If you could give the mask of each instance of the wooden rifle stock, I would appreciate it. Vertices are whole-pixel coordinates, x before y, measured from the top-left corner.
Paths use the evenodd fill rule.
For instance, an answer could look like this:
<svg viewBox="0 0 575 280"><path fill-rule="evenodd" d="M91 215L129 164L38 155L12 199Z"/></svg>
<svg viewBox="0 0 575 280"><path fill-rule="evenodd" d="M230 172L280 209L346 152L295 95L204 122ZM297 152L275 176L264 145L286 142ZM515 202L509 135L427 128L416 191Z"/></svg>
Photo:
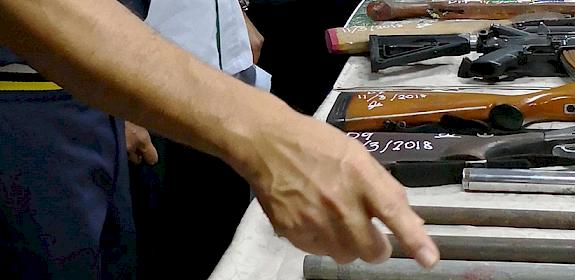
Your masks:
<svg viewBox="0 0 575 280"><path fill-rule="evenodd" d="M368 92L351 93L341 98L332 111L329 121L345 131L382 131L391 122L409 127L438 122L446 115L468 120L491 121L504 128L511 129L517 129L526 124L545 121L575 121L575 83L562 86L529 94L511 96L494 94L402 91ZM519 125L506 126L501 123L518 122L511 120L519 118Z"/></svg>
<svg viewBox="0 0 575 280"><path fill-rule="evenodd" d="M431 17L441 19L488 19L495 20L510 19L519 15L539 13L555 13L575 15L575 3L565 2L531 3L483 3L479 2L461 3L451 3L447 1L431 2L420 4L415 4L395 3L391 0L381 0L369 4L367 8L367 13L370 18L381 21L388 20L396 20L420 17Z"/></svg>

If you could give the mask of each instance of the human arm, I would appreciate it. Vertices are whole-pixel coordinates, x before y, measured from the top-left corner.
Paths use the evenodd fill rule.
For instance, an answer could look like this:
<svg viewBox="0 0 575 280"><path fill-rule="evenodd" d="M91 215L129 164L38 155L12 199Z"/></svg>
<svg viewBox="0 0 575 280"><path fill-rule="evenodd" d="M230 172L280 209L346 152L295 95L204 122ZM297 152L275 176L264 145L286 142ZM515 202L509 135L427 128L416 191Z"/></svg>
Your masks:
<svg viewBox="0 0 575 280"><path fill-rule="evenodd" d="M250 182L276 230L300 248L311 252L330 255L340 262L348 262L358 257L371 261L389 256L390 248L386 240L368 220L377 216L393 230L407 251L428 267L438 259L437 249L424 231L421 221L408 205L402 188L365 150L360 144L347 138L338 130L299 114L275 97L244 84L200 62L188 53L160 37L114 0L0 0L0 44L9 47L23 57L41 73L71 92L83 102L151 129L170 138L222 158ZM427 259L421 254L429 251Z"/></svg>
<svg viewBox="0 0 575 280"><path fill-rule="evenodd" d="M256 64L258 63L263 45L264 43L264 39L263 35L262 35L251 21L248 16L244 11L243 14L247 29L251 48L253 57L253 63Z"/></svg>

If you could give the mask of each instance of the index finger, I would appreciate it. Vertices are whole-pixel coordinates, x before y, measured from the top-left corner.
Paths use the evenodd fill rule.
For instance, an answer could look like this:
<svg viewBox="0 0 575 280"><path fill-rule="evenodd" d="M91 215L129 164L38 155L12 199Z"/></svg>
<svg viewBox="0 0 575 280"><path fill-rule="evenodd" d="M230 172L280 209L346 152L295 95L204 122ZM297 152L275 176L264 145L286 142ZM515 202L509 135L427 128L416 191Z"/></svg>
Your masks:
<svg viewBox="0 0 575 280"><path fill-rule="evenodd" d="M385 170L381 168L382 174L377 177L381 179L375 181L369 189L370 193L366 197L368 201L368 206L373 216L379 218L394 234L400 243L403 250L417 261L422 266L426 268L432 268L439 260L440 256L438 248L427 234L423 226L424 222L411 208L408 203L407 197L402 185Z"/></svg>

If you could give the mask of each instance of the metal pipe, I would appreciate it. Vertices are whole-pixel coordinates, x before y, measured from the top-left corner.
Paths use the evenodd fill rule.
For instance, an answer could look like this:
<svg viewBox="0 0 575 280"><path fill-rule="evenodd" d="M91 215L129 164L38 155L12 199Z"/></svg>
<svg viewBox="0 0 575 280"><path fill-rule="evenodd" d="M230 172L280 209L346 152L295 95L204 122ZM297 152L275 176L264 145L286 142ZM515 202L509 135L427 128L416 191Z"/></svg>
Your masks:
<svg viewBox="0 0 575 280"><path fill-rule="evenodd" d="M428 280L442 280L446 279L457 280L467 280L471 279L480 280L539 280L543 279L550 280L561 280L572 279L575 275L575 265L530 263L494 262L483 262L442 260L431 270L425 270L421 268L411 259L390 259L382 264L374 265L359 261L346 265L339 265L329 257L317 256L306 256L304 260L304 279L329 280L372 280L395 279Z"/></svg>
<svg viewBox="0 0 575 280"><path fill-rule="evenodd" d="M429 206L412 206L416 213L429 224L442 225L462 225L485 226L498 226L507 227L530 228L561 229L575 229L575 212L571 211L526 209L505 209L504 205L499 208L477 207L463 207L455 206L451 207Z"/></svg>
<svg viewBox="0 0 575 280"><path fill-rule="evenodd" d="M502 169L480 168L466 168L463 172L463 178L462 182L464 190L469 191L502 192L535 193L568 194L575 194L575 172L571 171L557 171L541 170L519 169Z"/></svg>
<svg viewBox="0 0 575 280"><path fill-rule="evenodd" d="M484 261L500 261L523 262L550 263L564 263L575 264L575 240L567 239L532 238L512 237L493 237L471 236L444 236L431 234L431 237L439 248L442 259L455 260ZM411 256L403 251L394 235L388 235L393 248L392 257L403 258L407 258Z"/></svg>

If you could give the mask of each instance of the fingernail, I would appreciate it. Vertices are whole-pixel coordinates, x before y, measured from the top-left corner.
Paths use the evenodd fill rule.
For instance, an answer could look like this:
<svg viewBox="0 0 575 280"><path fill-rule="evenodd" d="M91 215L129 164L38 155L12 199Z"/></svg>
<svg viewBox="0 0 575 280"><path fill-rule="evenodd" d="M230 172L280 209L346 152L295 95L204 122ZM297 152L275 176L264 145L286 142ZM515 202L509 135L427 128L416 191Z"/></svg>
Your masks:
<svg viewBox="0 0 575 280"><path fill-rule="evenodd" d="M423 267L427 269L431 269L439 260L439 257L434 251L427 247L424 247L419 250L415 256L416 261Z"/></svg>

